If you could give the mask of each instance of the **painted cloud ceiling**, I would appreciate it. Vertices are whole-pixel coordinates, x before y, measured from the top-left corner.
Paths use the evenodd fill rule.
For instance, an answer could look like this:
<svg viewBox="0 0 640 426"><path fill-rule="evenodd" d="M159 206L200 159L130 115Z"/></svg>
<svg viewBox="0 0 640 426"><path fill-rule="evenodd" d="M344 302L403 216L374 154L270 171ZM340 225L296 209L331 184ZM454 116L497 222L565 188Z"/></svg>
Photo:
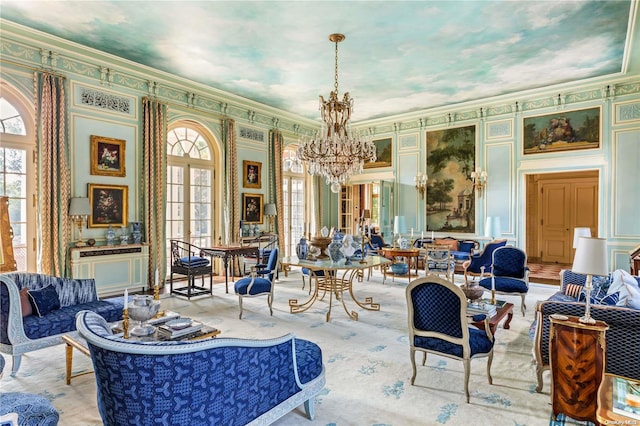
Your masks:
<svg viewBox="0 0 640 426"><path fill-rule="evenodd" d="M334 85L334 45L327 40L330 33L341 32L347 39L339 45L339 94L348 91L355 100L354 121L406 112L621 72L623 65L631 4L629 0L597 1L292 1L27 1L2 0L0 17L161 70L310 118L318 118L318 95L328 96Z"/></svg>

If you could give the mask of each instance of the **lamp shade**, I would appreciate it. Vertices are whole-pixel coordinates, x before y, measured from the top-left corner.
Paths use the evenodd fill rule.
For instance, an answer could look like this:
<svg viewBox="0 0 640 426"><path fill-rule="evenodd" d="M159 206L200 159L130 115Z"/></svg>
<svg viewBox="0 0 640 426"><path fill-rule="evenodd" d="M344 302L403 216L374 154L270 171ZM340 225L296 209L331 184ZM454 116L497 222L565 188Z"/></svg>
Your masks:
<svg viewBox="0 0 640 426"><path fill-rule="evenodd" d="M70 202L69 211L69 216L88 216L92 214L90 204L88 198L80 197L74 197L76 198L71 198Z"/></svg>
<svg viewBox="0 0 640 426"><path fill-rule="evenodd" d="M576 251L572 268L572 272L587 275L593 275L606 276L608 273L608 269L606 247L606 240L601 238L595 238L579 237Z"/></svg>
<svg viewBox="0 0 640 426"><path fill-rule="evenodd" d="M495 239L497 237L501 236L502 231L501 230L501 220L499 216L490 216L486 218L485 229L485 236Z"/></svg>
<svg viewBox="0 0 640 426"><path fill-rule="evenodd" d="M591 233L590 228L586 227L575 227L574 230L573 244L573 248L577 248L578 243L578 239L581 237L587 237L587 238L591 237Z"/></svg>
<svg viewBox="0 0 640 426"><path fill-rule="evenodd" d="M406 221L405 217L403 216L395 216L394 221L394 234L398 234L405 233L407 232Z"/></svg>
<svg viewBox="0 0 640 426"><path fill-rule="evenodd" d="M277 213L276 208L276 204L274 203L268 203L264 205L264 215L269 216L276 216Z"/></svg>
<svg viewBox="0 0 640 426"><path fill-rule="evenodd" d="M365 219L370 219L371 217L371 213L369 209L363 209L362 214L362 218Z"/></svg>

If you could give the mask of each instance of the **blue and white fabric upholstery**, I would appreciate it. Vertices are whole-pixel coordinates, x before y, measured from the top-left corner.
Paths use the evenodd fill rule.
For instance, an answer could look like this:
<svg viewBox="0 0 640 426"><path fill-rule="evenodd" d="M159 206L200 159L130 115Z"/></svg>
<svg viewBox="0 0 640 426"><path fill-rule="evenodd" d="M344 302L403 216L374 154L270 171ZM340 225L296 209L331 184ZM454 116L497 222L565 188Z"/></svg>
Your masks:
<svg viewBox="0 0 640 426"><path fill-rule="evenodd" d="M592 304L590 310L591 318L606 322L609 327L605 335L607 349L606 354L605 373L628 378L640 382L640 314L640 310L618 305ZM586 275L576 273L569 270L560 271L561 289L546 300L536 303L536 317L531 329L533 335L537 380L536 392L541 392L543 387L543 372L550 368L549 351L550 315L555 314L580 317L584 315L585 309L585 303L578 301L580 294L576 297L570 296L567 292L569 287L573 285L583 286L586 281ZM593 286L608 288L609 295L618 293L613 285L613 276L619 273L629 274L625 271L617 270L605 277L593 277ZM630 276L640 287L640 276Z"/></svg>
<svg viewBox="0 0 640 426"><path fill-rule="evenodd" d="M97 387L98 408L104 424L110 426L129 424L148 426L161 424L174 425L257 425L270 424L303 403L309 419L314 417L314 398L324 388L325 376L321 349L313 342L296 338L292 334L266 340L221 338L174 342L169 345L158 342L138 342L107 335L94 314L86 311L78 315L77 328L88 344L94 368Z"/></svg>
<svg viewBox="0 0 640 426"><path fill-rule="evenodd" d="M486 244L482 252L471 255L471 258L463 263L465 283L468 283L468 276L477 276L481 279L485 276L490 276L492 273L492 260L493 252L498 248L506 246L507 240L505 239L492 241Z"/></svg>
<svg viewBox="0 0 640 426"><path fill-rule="evenodd" d="M497 248L493 253L492 270L493 274L492 277L480 280L479 285L487 290L494 290L499 294L519 294L521 297L521 311L524 317L526 309L525 298L529 288L529 270L526 265L527 263L527 256L524 251L515 247L507 246Z"/></svg>
<svg viewBox="0 0 640 426"><path fill-rule="evenodd" d="M415 280L410 283L406 290L410 344L410 353L413 372L411 382L413 386L417 374L415 359L416 350L423 353L422 365L425 365L427 353L433 353L462 361L465 369L464 387L467 404L469 400L468 384L470 373L470 360L474 358L487 357L487 373L489 384L493 384L490 371L493 355L494 342L487 316L484 320L484 331L468 325L467 308L467 299L461 289L449 281L442 278L431 276L427 276Z"/></svg>
<svg viewBox="0 0 640 426"><path fill-rule="evenodd" d="M276 247L271 250L268 261L266 265L261 264L252 267L252 272L250 277L246 277L236 281L234 286L235 292L238 296L240 309L239 318L242 319L243 307L243 297L267 296L267 300L271 316L273 313L272 304L273 298L274 282L279 260L279 249Z"/></svg>
<svg viewBox="0 0 640 426"><path fill-rule="evenodd" d="M54 426L58 424L59 418L59 414L48 399L39 395L24 393L10 392L8 393L0 393L0 425L23 426ZM0 378L2 374L5 364L4 357L0 356Z"/></svg>
<svg viewBox="0 0 640 426"><path fill-rule="evenodd" d="M72 279L27 272L11 272L0 274L0 352L13 356L12 377L18 372L22 354L62 343L62 335L75 330L75 315L82 310L90 310L98 313L111 322L121 319L123 306L123 297L117 297L99 300L94 279ZM20 297L20 289L39 290L50 286L55 289L60 307L41 317L34 315L23 316Z"/></svg>
<svg viewBox="0 0 640 426"><path fill-rule="evenodd" d="M425 273L435 275L444 275L449 281L454 282L455 259L451 256L449 248L447 246L427 245L426 250Z"/></svg>

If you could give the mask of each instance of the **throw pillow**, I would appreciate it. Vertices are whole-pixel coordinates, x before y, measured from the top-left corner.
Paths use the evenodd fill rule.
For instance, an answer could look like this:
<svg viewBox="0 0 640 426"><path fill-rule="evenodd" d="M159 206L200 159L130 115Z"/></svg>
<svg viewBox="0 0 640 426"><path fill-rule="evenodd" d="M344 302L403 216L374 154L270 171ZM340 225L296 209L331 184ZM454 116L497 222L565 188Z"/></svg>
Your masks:
<svg viewBox="0 0 640 426"><path fill-rule="evenodd" d="M42 317L54 310L60 309L60 302L56 291L52 284L37 290L30 290L28 293L33 310L37 316Z"/></svg>
<svg viewBox="0 0 640 426"><path fill-rule="evenodd" d="M628 288L633 287L638 288L638 282L629 273L622 269L618 269L611 274L611 283L608 290L608 294L619 292L619 298L617 306L627 306L627 299L629 295Z"/></svg>
<svg viewBox="0 0 640 426"><path fill-rule="evenodd" d="M29 292L27 287L21 289L19 293L20 297L20 300L22 315L24 317L32 315L32 307L29 298Z"/></svg>
<svg viewBox="0 0 640 426"><path fill-rule="evenodd" d="M590 299L590 303L593 305L606 305L615 306L619 299L619 293L606 294L605 292L601 292L595 293L592 292ZM586 294L584 291L579 294L578 300L581 302L586 302Z"/></svg>
<svg viewBox="0 0 640 426"><path fill-rule="evenodd" d="M583 289L583 286L578 284L567 284L565 288L565 290L564 294L575 298L578 299Z"/></svg>
<svg viewBox="0 0 640 426"><path fill-rule="evenodd" d="M640 288L631 284L627 284L626 286L628 294L626 305L627 307L635 309L640 309Z"/></svg>
<svg viewBox="0 0 640 426"><path fill-rule="evenodd" d="M451 251L458 251L458 241L454 239L435 239L435 244L437 245L441 245L448 246Z"/></svg>

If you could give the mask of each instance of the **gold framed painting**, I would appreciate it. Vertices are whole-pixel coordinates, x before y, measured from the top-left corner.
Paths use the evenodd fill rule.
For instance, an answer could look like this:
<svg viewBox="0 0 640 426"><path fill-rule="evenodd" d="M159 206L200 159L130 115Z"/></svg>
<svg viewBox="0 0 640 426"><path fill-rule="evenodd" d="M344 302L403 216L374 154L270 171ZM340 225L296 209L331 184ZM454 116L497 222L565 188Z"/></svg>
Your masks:
<svg viewBox="0 0 640 426"><path fill-rule="evenodd" d="M600 147L601 133L600 119L601 115L601 107L596 107L570 111L564 111L543 115L523 118L523 155L544 153L581 150L586 149L595 149Z"/></svg>
<svg viewBox="0 0 640 426"><path fill-rule="evenodd" d="M373 142L376 148L376 161L374 162L365 161L363 168L366 169L372 168L391 167L392 165L392 151L393 147L391 138L384 138L386 139L374 140Z"/></svg>
<svg viewBox="0 0 640 426"><path fill-rule="evenodd" d="M243 214L242 218L245 222L263 224L263 194L253 194L243 193L242 200L243 210Z"/></svg>
<svg viewBox="0 0 640 426"><path fill-rule="evenodd" d="M90 162L90 171L91 175L126 177L125 160L125 140L105 137L101 136L91 135L90 139L91 143Z"/></svg>
<svg viewBox="0 0 640 426"><path fill-rule="evenodd" d="M261 170L262 164L259 162L244 160L243 163L243 187L250 188L261 189Z"/></svg>
<svg viewBox="0 0 640 426"><path fill-rule="evenodd" d="M116 227L127 226L128 190L128 186L95 184L89 183L88 188L89 199L91 208L91 215L89 218L88 226L92 228L106 228L110 225Z"/></svg>

